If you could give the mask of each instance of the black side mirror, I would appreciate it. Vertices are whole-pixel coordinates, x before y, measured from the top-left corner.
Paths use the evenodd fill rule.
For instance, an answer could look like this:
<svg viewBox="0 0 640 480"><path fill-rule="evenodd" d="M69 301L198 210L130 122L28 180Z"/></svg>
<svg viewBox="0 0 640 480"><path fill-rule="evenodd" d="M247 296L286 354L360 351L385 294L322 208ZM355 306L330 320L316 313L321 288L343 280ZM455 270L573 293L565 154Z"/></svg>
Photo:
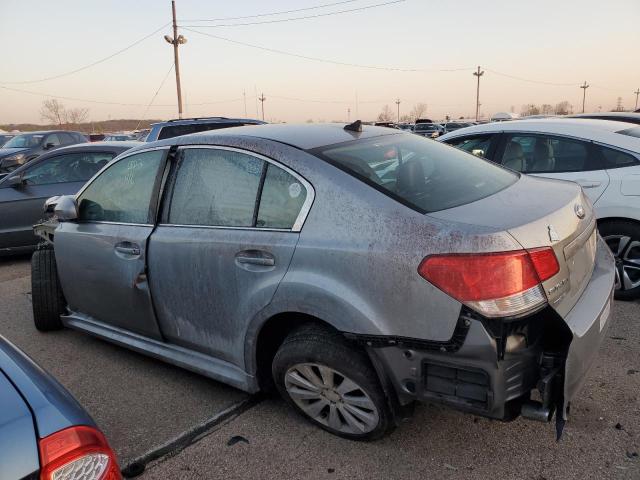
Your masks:
<svg viewBox="0 0 640 480"><path fill-rule="evenodd" d="M50 142L45 144L44 149L47 150L54 148L55 144Z"/></svg>

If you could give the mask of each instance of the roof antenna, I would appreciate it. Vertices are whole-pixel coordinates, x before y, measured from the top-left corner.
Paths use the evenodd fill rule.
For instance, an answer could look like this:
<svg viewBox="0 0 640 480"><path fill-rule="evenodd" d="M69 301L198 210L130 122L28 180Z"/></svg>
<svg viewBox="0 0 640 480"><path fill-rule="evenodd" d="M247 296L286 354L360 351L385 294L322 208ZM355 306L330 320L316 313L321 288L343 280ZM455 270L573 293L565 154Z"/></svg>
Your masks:
<svg viewBox="0 0 640 480"><path fill-rule="evenodd" d="M345 125L344 130L358 132L362 132L362 124L361 120L357 120L352 123Z"/></svg>

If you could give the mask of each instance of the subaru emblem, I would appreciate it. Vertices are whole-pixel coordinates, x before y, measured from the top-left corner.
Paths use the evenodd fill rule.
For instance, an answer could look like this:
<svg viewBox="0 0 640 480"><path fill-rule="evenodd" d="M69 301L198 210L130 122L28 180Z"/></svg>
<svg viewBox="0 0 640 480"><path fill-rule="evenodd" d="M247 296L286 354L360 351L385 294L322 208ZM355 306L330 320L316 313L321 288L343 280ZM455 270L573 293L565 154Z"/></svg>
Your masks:
<svg viewBox="0 0 640 480"><path fill-rule="evenodd" d="M576 204L574 207L575 214L576 214L578 218L583 219L585 216L585 211L582 205L580 204Z"/></svg>
<svg viewBox="0 0 640 480"><path fill-rule="evenodd" d="M556 242L560 240L559 236L554 227L552 226L554 225L549 225L548 227L548 231L549 237L551 242Z"/></svg>

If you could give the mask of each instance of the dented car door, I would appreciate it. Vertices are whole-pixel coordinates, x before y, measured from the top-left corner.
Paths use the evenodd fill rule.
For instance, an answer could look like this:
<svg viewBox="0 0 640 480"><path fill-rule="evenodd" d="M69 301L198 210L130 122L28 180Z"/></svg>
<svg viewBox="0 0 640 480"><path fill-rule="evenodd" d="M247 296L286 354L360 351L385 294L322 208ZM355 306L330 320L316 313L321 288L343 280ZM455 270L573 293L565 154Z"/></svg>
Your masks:
<svg viewBox="0 0 640 480"><path fill-rule="evenodd" d="M167 149L156 149L149 151L140 152L120 159L111 165L77 195L78 220L61 222L55 233L55 252L58 263L59 276L72 318L67 318L67 323L95 320L155 339L161 338L153 310L146 274L147 239L153 230L155 210Z"/></svg>

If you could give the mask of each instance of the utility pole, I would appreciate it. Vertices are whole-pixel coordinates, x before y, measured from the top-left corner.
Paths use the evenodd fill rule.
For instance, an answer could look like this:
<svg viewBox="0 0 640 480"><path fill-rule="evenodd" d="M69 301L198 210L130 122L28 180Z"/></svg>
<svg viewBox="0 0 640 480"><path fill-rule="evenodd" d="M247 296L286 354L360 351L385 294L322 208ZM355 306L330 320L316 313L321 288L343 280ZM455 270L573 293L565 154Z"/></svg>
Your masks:
<svg viewBox="0 0 640 480"><path fill-rule="evenodd" d="M257 99L261 102L262 116L262 117L263 122L265 118L264 111L264 102L266 99L266 98L263 93L262 93L260 97Z"/></svg>
<svg viewBox="0 0 640 480"><path fill-rule="evenodd" d="M640 88L639 88L634 92L633 92L636 96L635 106L635 110L639 109L638 108L638 98L640 95Z"/></svg>
<svg viewBox="0 0 640 480"><path fill-rule="evenodd" d="M479 109L480 105L479 98L480 78L484 73L484 71L481 71L481 67L479 65L476 72L473 72L473 75L477 77L477 85L476 106L476 111L475 120L478 121L479 115Z"/></svg>
<svg viewBox="0 0 640 480"><path fill-rule="evenodd" d="M174 69L176 78L176 82L178 105L178 110L179 118L182 118L183 111L179 63L179 56L178 49L179 45L184 44L187 42L186 38L182 35L178 35L178 30L176 18L176 13L175 0L172 0L172 9L173 37L165 34L164 38L167 42L173 45L174 53Z"/></svg>
<svg viewBox="0 0 640 480"><path fill-rule="evenodd" d="M401 102L399 98L397 98L395 102L397 106L397 122L400 123L400 104Z"/></svg>
<svg viewBox="0 0 640 480"><path fill-rule="evenodd" d="M247 117L247 109L246 94L246 90L243 90L244 108L244 115L246 119Z"/></svg>
<svg viewBox="0 0 640 480"><path fill-rule="evenodd" d="M348 120L347 118L347 123L350 123L350 117L351 111L350 106L347 110Z"/></svg>
<svg viewBox="0 0 640 480"><path fill-rule="evenodd" d="M582 113L585 113L585 105L586 93L586 89L590 87L589 86L586 81L585 81L583 85L580 86L581 89L583 89L583 96L582 109Z"/></svg>

